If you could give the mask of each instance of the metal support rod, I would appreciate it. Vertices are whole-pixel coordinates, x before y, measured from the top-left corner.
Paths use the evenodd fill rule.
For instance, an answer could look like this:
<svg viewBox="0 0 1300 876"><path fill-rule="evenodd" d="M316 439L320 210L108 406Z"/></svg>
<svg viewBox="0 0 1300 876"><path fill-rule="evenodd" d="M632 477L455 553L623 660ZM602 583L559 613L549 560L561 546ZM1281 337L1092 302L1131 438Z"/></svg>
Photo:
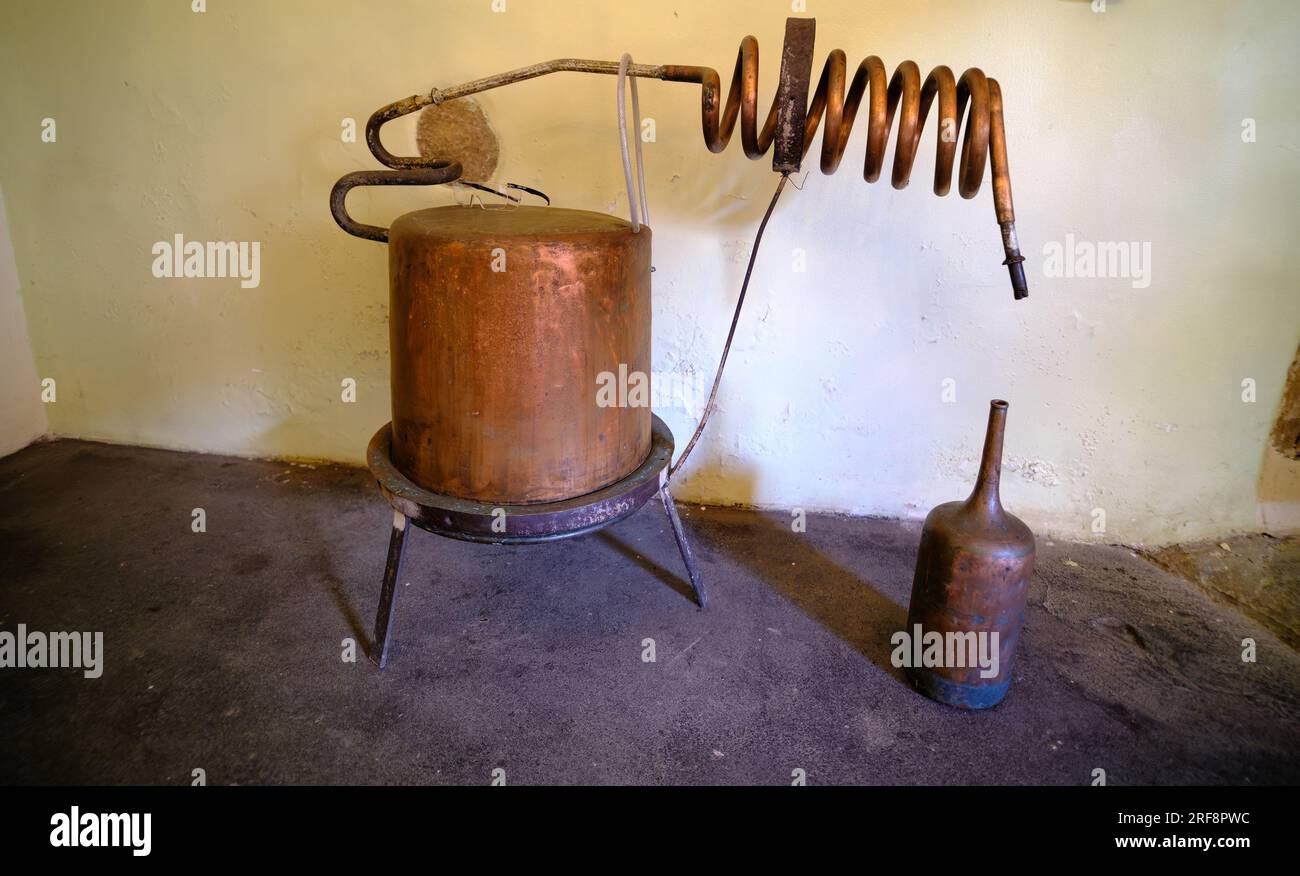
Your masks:
<svg viewBox="0 0 1300 876"><path fill-rule="evenodd" d="M394 615L394 608L404 553L404 544L410 521L401 513L395 510L393 514L393 524L379 604L374 627L373 642L369 656L382 669L387 664L388 648Z"/></svg>
<svg viewBox="0 0 1300 876"><path fill-rule="evenodd" d="M510 84L557 72L574 72L618 75L620 62L569 58L543 62L486 77L445 89L431 89L430 102L440 103ZM665 74L663 65L629 64L626 75L637 77L663 79Z"/></svg>
<svg viewBox="0 0 1300 876"><path fill-rule="evenodd" d="M702 577L697 567L683 527L670 494L667 482L660 488L660 496L673 533L687 569L689 578L697 597L697 603L701 609L705 608L707 600Z"/></svg>

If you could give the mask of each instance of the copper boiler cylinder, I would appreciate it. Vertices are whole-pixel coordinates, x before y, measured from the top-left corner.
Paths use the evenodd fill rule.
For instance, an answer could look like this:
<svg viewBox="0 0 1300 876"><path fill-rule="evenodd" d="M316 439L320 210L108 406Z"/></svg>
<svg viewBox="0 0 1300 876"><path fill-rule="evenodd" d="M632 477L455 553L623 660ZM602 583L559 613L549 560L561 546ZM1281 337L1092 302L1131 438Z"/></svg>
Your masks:
<svg viewBox="0 0 1300 876"><path fill-rule="evenodd" d="M582 496L627 476L647 458L651 443L651 407L597 404L600 376L642 374L648 382L651 364L651 233L644 225L636 234L624 220L594 212L530 206L486 209L476 205L433 208L406 214L394 222L389 233L392 424L392 452L395 465L413 482L435 493L496 504L540 503Z"/></svg>

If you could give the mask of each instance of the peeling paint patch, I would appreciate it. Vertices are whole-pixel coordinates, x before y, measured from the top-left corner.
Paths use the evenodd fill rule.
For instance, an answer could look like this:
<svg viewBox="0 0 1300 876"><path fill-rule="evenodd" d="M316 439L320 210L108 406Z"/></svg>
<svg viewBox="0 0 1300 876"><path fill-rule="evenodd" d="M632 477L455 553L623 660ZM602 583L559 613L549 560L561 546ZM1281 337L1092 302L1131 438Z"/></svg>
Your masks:
<svg viewBox="0 0 1300 876"><path fill-rule="evenodd" d="M1024 480L1044 486L1051 487L1058 486L1061 481L1054 464L1045 460L1012 456L1006 459L1003 467L1004 471L1016 473Z"/></svg>

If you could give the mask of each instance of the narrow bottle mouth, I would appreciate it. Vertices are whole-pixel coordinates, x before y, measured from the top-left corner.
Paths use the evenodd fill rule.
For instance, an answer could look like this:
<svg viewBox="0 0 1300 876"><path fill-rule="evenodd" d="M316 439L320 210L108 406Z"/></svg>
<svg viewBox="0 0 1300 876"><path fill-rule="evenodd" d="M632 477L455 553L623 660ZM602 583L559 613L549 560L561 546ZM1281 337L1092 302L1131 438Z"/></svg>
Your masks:
<svg viewBox="0 0 1300 876"><path fill-rule="evenodd" d="M991 401L991 407L995 409L1006 410L1009 406L1008 402L1000 399L995 399Z"/></svg>

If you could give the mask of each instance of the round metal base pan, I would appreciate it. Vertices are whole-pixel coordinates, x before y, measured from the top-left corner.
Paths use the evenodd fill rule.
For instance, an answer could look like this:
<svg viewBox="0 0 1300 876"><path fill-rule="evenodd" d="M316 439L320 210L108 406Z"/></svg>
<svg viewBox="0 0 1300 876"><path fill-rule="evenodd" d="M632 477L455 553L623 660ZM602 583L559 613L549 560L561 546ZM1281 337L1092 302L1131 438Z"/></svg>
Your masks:
<svg viewBox="0 0 1300 876"><path fill-rule="evenodd" d="M627 477L592 493L557 502L520 505L498 505L437 494L414 484L394 466L391 453L391 422L383 426L372 439L367 450L367 465L392 507L422 529L451 538L481 543L514 544L548 541L575 536L594 531L630 515L659 491L675 446L672 433L659 417L652 416L652 446L645 462Z"/></svg>

